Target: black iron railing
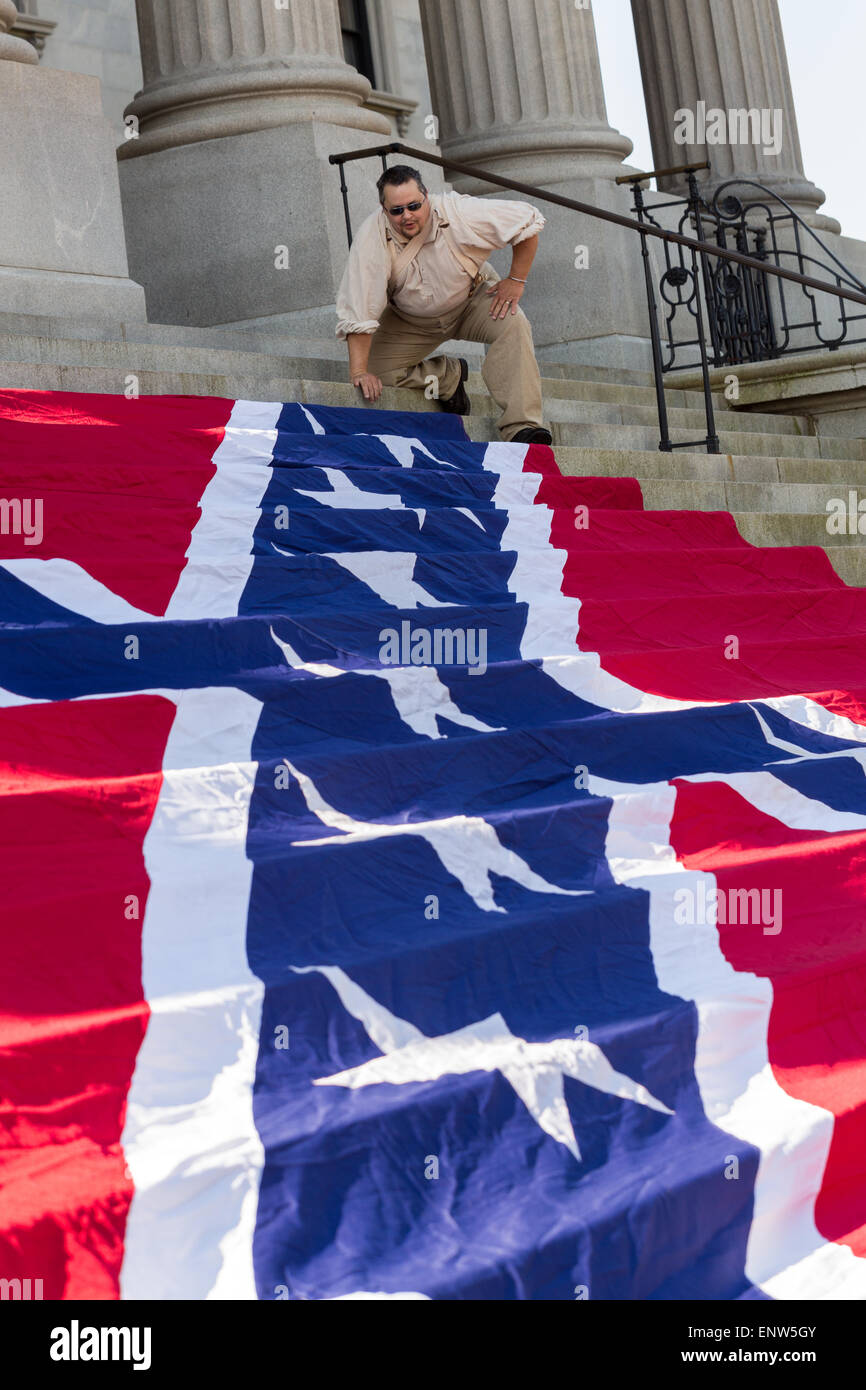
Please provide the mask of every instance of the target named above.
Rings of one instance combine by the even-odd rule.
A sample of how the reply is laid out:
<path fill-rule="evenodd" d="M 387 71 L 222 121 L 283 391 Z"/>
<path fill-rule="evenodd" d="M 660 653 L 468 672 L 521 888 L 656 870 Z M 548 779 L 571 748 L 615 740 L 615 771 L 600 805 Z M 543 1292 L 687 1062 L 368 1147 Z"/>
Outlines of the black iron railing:
<path fill-rule="evenodd" d="M 638 219 L 659 225 L 656 215 L 673 210 L 679 230 L 691 225 L 700 240 L 714 243 L 714 256 L 701 253 L 701 278 L 713 366 L 739 365 L 822 348 L 832 350 L 866 341 L 864 336 L 854 337 L 851 328 L 866 321 L 866 314 L 850 314 L 843 297 L 822 305 L 806 285 L 771 279 L 767 273 L 770 261 L 778 268 L 790 262 L 803 277 L 815 270 L 834 282 L 832 289 L 846 288 L 866 295 L 866 287 L 835 255 L 817 234 L 783 198 L 753 180 L 733 178 L 717 188 L 710 203 L 705 200 L 694 173 L 708 164 L 673 171 L 687 174 L 688 199 L 673 198 L 647 206 L 638 178 L 626 175 L 616 181 L 631 184 Z M 665 315 L 667 354 L 662 366 L 665 371 L 687 369 L 694 363 L 683 359 L 698 346 L 696 338 L 678 338 L 676 330 L 686 308 L 692 318 L 695 283 L 678 247 L 664 246 L 666 266 L 658 285 L 667 307 Z M 763 262 L 764 270 L 733 273 L 718 253 L 731 245 Z M 742 192 L 740 198 L 727 191 L 734 187 Z M 813 252 L 817 245 L 823 260 Z"/>
<path fill-rule="evenodd" d="M 330 162 L 338 167 L 349 246 L 353 237 L 345 170 L 346 163 L 377 156 L 386 170 L 388 154 L 404 154 L 421 163 L 428 163 L 628 229 L 640 235 L 646 289 L 661 450 L 703 447 L 710 453 L 721 452 L 716 430 L 710 375 L 711 368 L 736 361 L 761 360 L 754 356 L 732 357 L 726 353 L 764 350 L 764 356 L 778 356 L 784 351 L 806 351 L 810 345 L 780 346 L 768 285 L 776 281 L 833 296 L 841 304 L 847 301 L 866 307 L 866 288 L 818 241 L 837 267 L 835 284 L 806 273 L 801 267 L 807 263 L 821 264 L 802 254 L 801 239 L 803 229 L 816 236 L 786 203 L 787 214 L 776 214 L 775 225 L 761 202 L 767 226 L 762 241 L 757 235 L 761 228 L 750 221 L 746 227 L 734 228 L 739 216 L 748 217 L 751 206 L 739 205 L 738 217 L 727 217 L 722 206 L 708 207 L 701 197 L 693 175 L 708 164 L 624 176 L 616 181 L 633 185 L 637 218 L 589 205 L 526 183 L 497 176 L 481 168 L 434 155 L 399 142 L 390 143 L 330 156 Z M 706 437 L 674 444 L 671 440 L 664 386 L 664 374 L 677 368 L 672 326 L 678 311 L 685 311 L 694 322 L 695 337 L 678 344 L 700 358 L 706 419 Z M 684 172 L 690 179 L 690 198 L 646 207 L 641 185 L 649 179 Z M 666 315 L 667 355 L 663 350 L 648 238 L 664 242 L 666 267 L 658 286 L 671 312 Z M 697 237 L 659 225 L 654 214 L 676 203 L 686 205 L 678 226 L 690 221 L 698 233 Z M 796 247 L 789 253 L 777 239 L 777 228 L 791 215 Z M 802 333 L 806 324 L 790 322 L 784 311 L 781 321 L 786 331 Z M 798 257 L 799 271 L 778 263 L 788 253 Z M 844 327 L 866 316 L 846 314 L 843 307 L 839 315 Z M 703 239 L 705 221 L 715 228 L 716 242 Z M 842 338 L 821 339 L 817 346 L 838 347 Z M 731 278 L 738 280 L 736 312 L 726 302 L 735 298 Z M 816 307 L 812 322 L 820 326 L 821 320 Z M 729 235 L 737 241 L 736 249 L 726 244 Z M 680 368 L 695 366 L 694 360 L 678 364 Z M 730 266 L 743 267 L 739 274 L 731 273 Z M 740 310 L 743 303 L 747 305 L 745 321 Z M 747 181 L 733 180 L 739 187 Z M 767 199 L 774 196 L 762 188 Z"/>

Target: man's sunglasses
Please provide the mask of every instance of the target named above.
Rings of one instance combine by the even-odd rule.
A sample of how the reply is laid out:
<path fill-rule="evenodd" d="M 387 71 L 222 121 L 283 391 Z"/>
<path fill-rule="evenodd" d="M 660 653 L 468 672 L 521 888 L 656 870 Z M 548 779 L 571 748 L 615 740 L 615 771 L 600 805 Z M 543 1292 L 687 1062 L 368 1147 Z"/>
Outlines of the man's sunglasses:
<path fill-rule="evenodd" d="M 416 201 L 404 206 L 399 206 L 392 208 L 386 210 L 390 216 L 394 217 L 402 215 L 404 211 L 417 212 L 423 206 L 424 198 L 420 201 Z"/>

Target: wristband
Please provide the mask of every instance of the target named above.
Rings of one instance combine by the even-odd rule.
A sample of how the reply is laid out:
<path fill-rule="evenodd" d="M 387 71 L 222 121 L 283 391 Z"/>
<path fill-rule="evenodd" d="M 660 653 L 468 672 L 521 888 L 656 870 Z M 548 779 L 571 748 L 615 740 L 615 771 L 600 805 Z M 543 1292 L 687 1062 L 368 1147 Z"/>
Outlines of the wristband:
<path fill-rule="evenodd" d="M 511 275 L 505 278 L 522 284 L 526 284 L 529 282 L 525 279 L 521 279 L 520 277 L 516 277 Z"/>

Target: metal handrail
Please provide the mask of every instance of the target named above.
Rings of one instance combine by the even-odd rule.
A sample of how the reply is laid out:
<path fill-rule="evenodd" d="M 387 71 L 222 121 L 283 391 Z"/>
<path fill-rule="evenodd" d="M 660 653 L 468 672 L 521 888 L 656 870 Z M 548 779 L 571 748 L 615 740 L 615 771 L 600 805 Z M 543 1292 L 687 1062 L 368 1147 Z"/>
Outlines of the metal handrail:
<path fill-rule="evenodd" d="M 400 142 L 389 143 L 331 155 L 328 162 L 340 168 L 341 188 L 349 246 L 353 238 L 345 172 L 346 163 L 366 158 L 381 157 L 384 171 L 388 154 L 404 154 L 422 163 L 429 163 L 546 202 L 634 231 L 641 236 L 650 315 L 650 328 L 662 450 L 671 450 L 662 377 L 661 348 L 654 294 L 652 287 L 646 237 L 689 249 L 696 276 L 696 254 L 709 255 L 766 274 L 866 306 L 866 294 L 795 272 L 756 257 L 579 201 L 521 181 L 501 177 L 477 166 L 435 155 Z M 708 363 L 704 344 L 701 362 L 707 418 L 706 448 L 710 452 L 719 452 L 719 445 L 714 422 Z M 617 182 L 641 182 L 654 176 L 656 170 L 646 174 L 627 175 Z M 656 172 L 670 174 L 705 167 L 701 165 Z"/>
<path fill-rule="evenodd" d="M 636 181 L 642 183 L 654 178 L 658 179 L 679 174 L 687 174 L 710 169 L 709 160 L 696 164 L 672 167 L 647 171 L 637 174 L 628 174 L 617 177 L 614 182 L 617 186 L 634 183 Z"/>

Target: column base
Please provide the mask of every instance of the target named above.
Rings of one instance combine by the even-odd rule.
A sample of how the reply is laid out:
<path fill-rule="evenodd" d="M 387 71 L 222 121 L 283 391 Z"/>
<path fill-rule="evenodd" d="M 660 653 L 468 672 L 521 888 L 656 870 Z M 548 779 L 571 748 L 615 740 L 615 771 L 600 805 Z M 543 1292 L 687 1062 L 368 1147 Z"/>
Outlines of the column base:
<path fill-rule="evenodd" d="M 95 318 L 110 320 L 146 321 L 145 290 L 129 278 L 86 273 L 73 273 L 0 266 L 0 313 Z"/>
<path fill-rule="evenodd" d="M 329 154 L 371 145 L 370 132 L 308 120 L 287 125 L 188 144 L 121 161 L 119 170 L 131 272 L 145 287 L 149 317 L 153 322 L 207 326 L 259 321 L 333 302 L 348 250 L 338 168 L 327 163 Z M 345 166 L 354 229 L 379 205 L 374 182 L 382 169 L 377 159 Z"/>
<path fill-rule="evenodd" d="M 4 192 L 0 204 L 0 312 L 145 318 L 144 293 L 129 277 L 115 159 L 109 124 L 103 117 L 99 81 L 92 77 L 13 62 L 0 62 L 0 178 Z"/>

